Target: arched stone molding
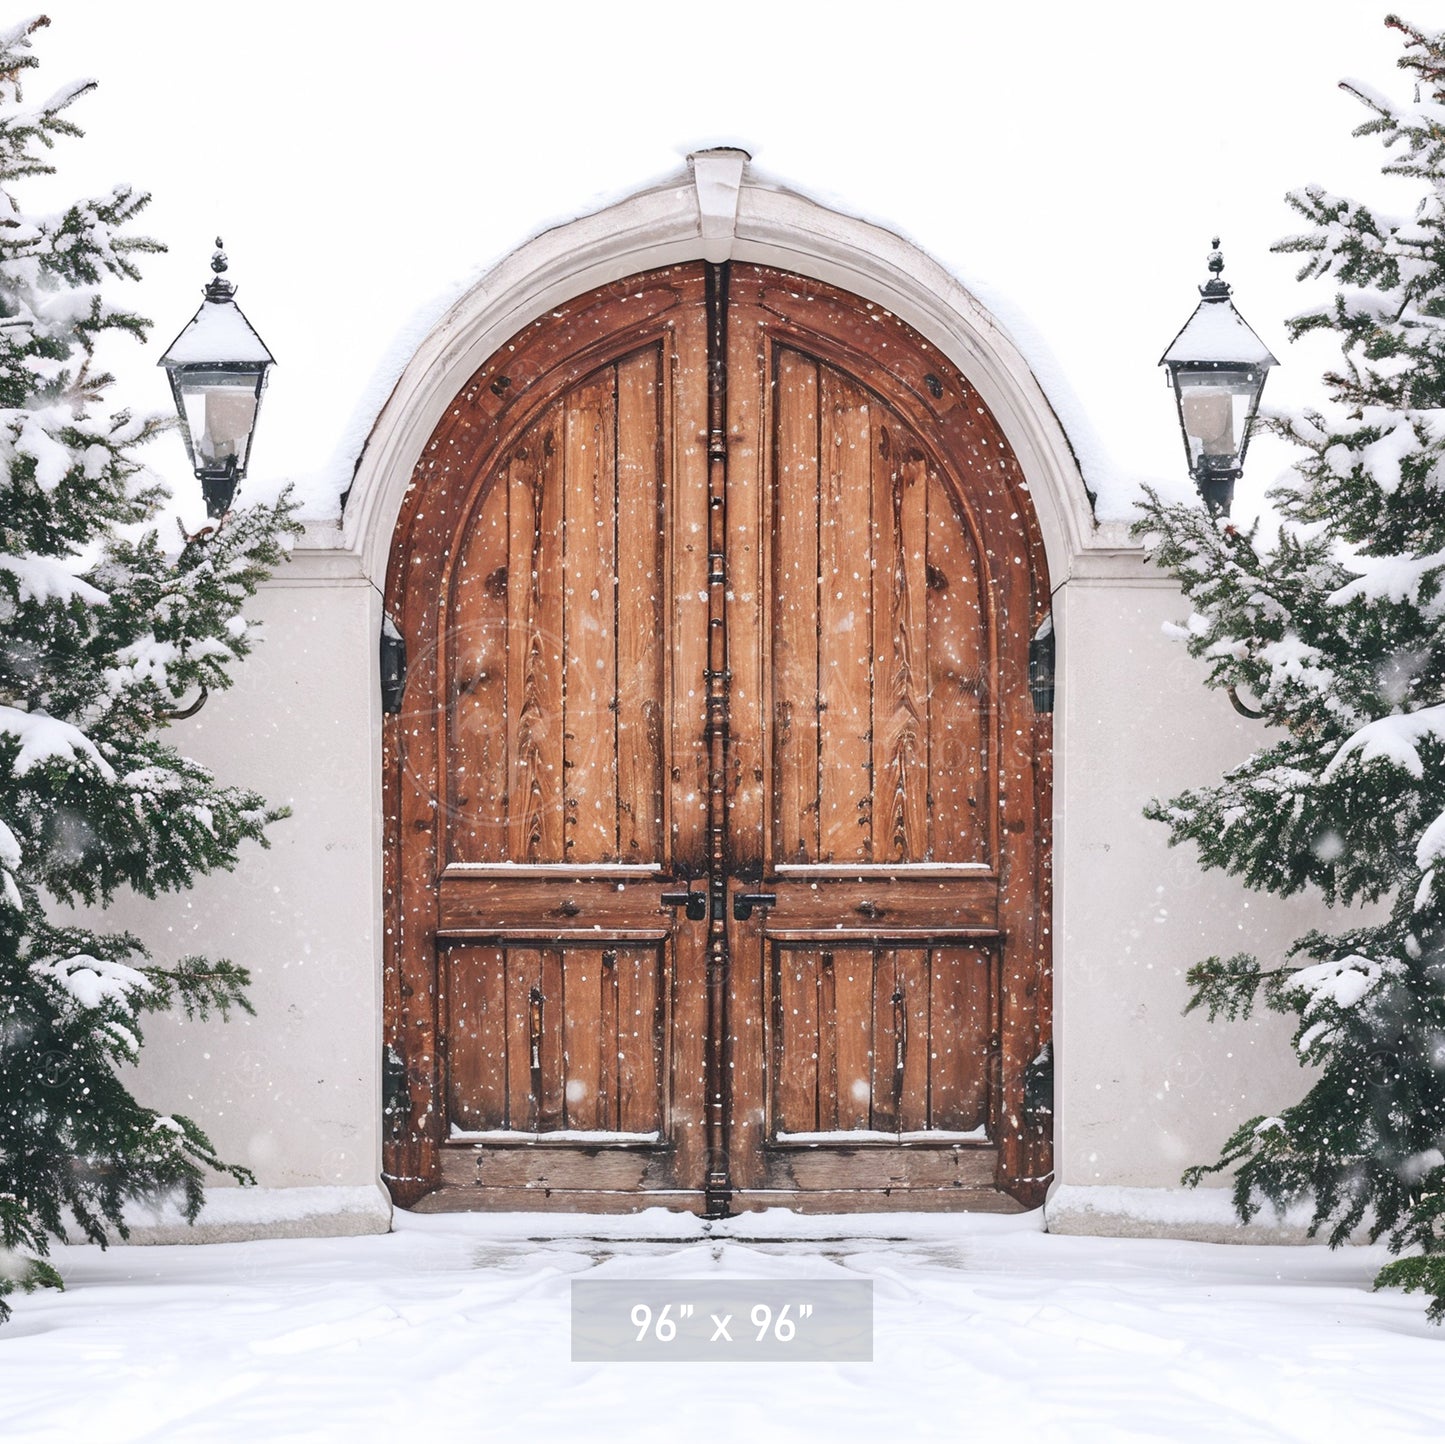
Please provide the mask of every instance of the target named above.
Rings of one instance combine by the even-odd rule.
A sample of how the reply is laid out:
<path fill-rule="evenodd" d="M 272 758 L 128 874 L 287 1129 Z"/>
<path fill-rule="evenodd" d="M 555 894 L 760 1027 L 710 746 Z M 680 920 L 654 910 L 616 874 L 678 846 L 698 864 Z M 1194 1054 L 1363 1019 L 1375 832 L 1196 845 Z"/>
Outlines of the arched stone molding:
<path fill-rule="evenodd" d="M 548 231 L 518 248 L 456 303 L 417 350 L 377 418 L 360 462 L 344 520 L 340 549 L 358 555 L 364 574 L 379 586 L 384 582 L 393 529 L 415 462 L 446 407 L 487 357 L 552 306 L 598 286 L 650 269 L 697 259 L 758 262 L 827 282 L 874 302 L 903 318 L 945 354 L 985 399 L 1028 477 L 1055 588 L 1074 575 L 1083 552 L 1120 545 L 1097 534 L 1080 470 L 1062 426 L 1025 358 L 989 312 L 950 274 L 912 243 L 876 225 L 843 214 L 751 174 L 745 152 L 715 149 L 691 156 L 687 174 Z"/>

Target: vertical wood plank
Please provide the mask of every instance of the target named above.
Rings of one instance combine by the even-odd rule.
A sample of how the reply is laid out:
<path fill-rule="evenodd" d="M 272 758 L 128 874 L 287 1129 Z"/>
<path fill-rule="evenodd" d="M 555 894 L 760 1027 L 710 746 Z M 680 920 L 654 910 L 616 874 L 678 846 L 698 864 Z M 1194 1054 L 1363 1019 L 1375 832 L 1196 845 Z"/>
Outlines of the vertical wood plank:
<path fill-rule="evenodd" d="M 837 1129 L 866 1129 L 870 1127 L 873 1104 L 873 1065 L 875 961 L 872 950 L 852 948 L 835 950 L 833 971 L 835 988 L 837 1105 Z"/>
<path fill-rule="evenodd" d="M 601 954 L 600 995 L 597 1030 L 598 1040 L 596 1128 L 614 1130 L 621 1126 L 618 1120 L 619 1018 L 618 950 L 614 947 L 604 949 Z"/>
<path fill-rule="evenodd" d="M 929 1085 L 931 1018 L 931 983 L 928 951 L 921 949 L 900 949 L 895 954 L 895 987 L 903 993 L 904 1043 L 904 1067 L 901 1103 L 897 1123 L 900 1130 L 906 1132 L 925 1129 L 929 1126 Z"/>
<path fill-rule="evenodd" d="M 725 1041 L 724 1065 L 727 1069 L 731 1118 L 727 1146 L 734 1187 L 753 1187 L 762 1182 L 761 1151 L 767 1112 L 767 1087 L 765 974 L 775 947 L 764 938 L 763 915 L 758 913 L 745 922 L 730 919 L 729 1013 L 728 1036 Z"/>
<path fill-rule="evenodd" d="M 566 662 L 564 697 L 564 816 L 566 861 L 576 863 L 613 861 L 617 856 L 616 725 L 616 589 L 615 372 L 610 366 L 575 388 L 566 398 L 564 460 L 566 491 L 563 549 Z"/>
<path fill-rule="evenodd" d="M 980 598 L 978 567 L 973 544 L 941 480 L 931 473 L 928 480 L 927 600 L 929 789 L 932 858 L 948 862 L 983 862 L 988 860 L 989 814 L 994 793 L 988 778 L 989 761 L 986 737 L 987 649 Z"/>
<path fill-rule="evenodd" d="M 505 817 L 509 767 L 506 751 L 507 549 L 508 486 L 505 471 L 489 487 L 467 533 L 453 578 L 447 644 L 449 649 L 448 810 L 450 857 L 459 862 L 500 861 L 505 855 Z"/>
<path fill-rule="evenodd" d="M 822 463 L 819 513 L 818 707 L 819 711 L 819 861 L 827 862 L 867 861 L 871 858 L 872 674 L 871 416 L 867 394 L 831 368 L 822 367 L 819 382 Z"/>
<path fill-rule="evenodd" d="M 508 750 L 511 763 L 508 857 L 529 864 L 563 860 L 563 637 L 562 534 L 564 518 L 562 408 L 558 402 L 533 426 L 513 459 L 510 472 L 509 608 Z"/>
<path fill-rule="evenodd" d="M 540 1125 L 540 1092 L 534 1091 L 531 1069 L 531 989 L 541 986 L 541 953 L 538 949 L 509 948 L 504 953 L 507 1043 L 506 1054 L 508 1104 L 506 1126 L 517 1131 L 535 1131 Z"/>
<path fill-rule="evenodd" d="M 818 383 L 816 365 L 792 350 L 780 349 L 777 355 L 775 401 L 772 643 L 774 814 L 774 848 L 778 861 L 800 863 L 818 860 L 818 537 L 819 515 Z"/>
<path fill-rule="evenodd" d="M 561 953 L 562 993 L 563 1116 L 561 1126 L 570 1129 L 595 1130 L 608 1126 L 598 1107 L 601 1094 L 602 1003 L 605 977 L 602 951 L 587 948 L 570 947 Z"/>
<path fill-rule="evenodd" d="M 661 1067 L 661 1020 L 659 986 L 659 951 L 645 948 L 619 948 L 617 955 L 617 1127 L 624 1131 L 645 1133 L 661 1127 L 660 1095 Z"/>
<path fill-rule="evenodd" d="M 824 950 L 818 956 L 817 1003 L 819 1060 L 817 1079 L 817 1127 L 824 1132 L 840 1128 L 838 1056 L 838 1003 L 836 983 L 837 954 Z"/>
<path fill-rule="evenodd" d="M 567 1067 L 564 1024 L 567 1012 L 564 967 L 564 951 L 560 948 L 546 948 L 541 951 L 540 968 L 540 987 L 542 994 L 542 1031 L 541 1044 L 542 1088 L 538 1112 L 538 1128 L 547 1131 L 565 1127 Z"/>
<path fill-rule="evenodd" d="M 776 948 L 776 1045 L 774 1065 L 774 1125 L 777 1131 L 794 1133 L 818 1130 L 819 1033 L 818 1028 L 818 953 L 804 948 Z"/>
<path fill-rule="evenodd" d="M 930 1128 L 966 1132 L 987 1122 L 987 1090 L 992 1010 L 990 1006 L 988 953 L 976 949 L 942 948 L 933 951 L 931 974 Z"/>
<path fill-rule="evenodd" d="M 661 666 L 664 610 L 662 576 L 659 351 L 651 347 L 619 363 L 617 370 L 617 776 L 619 859 L 624 862 L 654 862 L 662 859 L 664 730 Z"/>
<path fill-rule="evenodd" d="M 921 457 L 908 457 L 902 465 L 901 496 L 895 497 L 903 572 L 899 601 L 902 617 L 900 627 L 908 636 L 906 684 L 900 676 L 898 708 L 908 720 L 899 766 L 899 791 L 902 797 L 902 844 L 898 855 L 912 862 L 930 859 L 927 726 L 928 706 L 927 656 L 928 646 L 927 621 L 928 467 Z"/>
<path fill-rule="evenodd" d="M 873 507 L 876 566 L 874 576 L 873 860 L 915 863 L 928 858 L 927 751 L 927 469 L 911 437 L 896 421 L 873 427 Z"/>
<path fill-rule="evenodd" d="M 901 1099 L 900 1080 L 896 1070 L 900 1032 L 897 1027 L 894 997 L 896 990 L 896 950 L 878 947 L 874 952 L 873 974 L 872 1089 L 870 1128 L 885 1132 L 898 1132 Z"/>
<path fill-rule="evenodd" d="M 452 946 L 447 951 L 447 992 L 448 1122 L 465 1131 L 505 1127 L 506 1103 L 506 1027 L 505 976 L 500 949 L 476 946 Z"/>
<path fill-rule="evenodd" d="M 693 877 L 703 876 L 706 868 L 708 761 L 705 744 L 708 568 L 707 345 L 702 268 L 689 279 L 686 307 L 676 316 L 670 338 L 664 408 L 667 433 L 664 503 L 668 519 L 668 594 L 671 618 L 667 683 L 668 715 L 673 733 L 669 776 L 673 866 Z M 675 1059 L 684 1076 L 691 1078 L 689 1053 L 698 1036 L 690 1032 L 684 1052 Z"/>

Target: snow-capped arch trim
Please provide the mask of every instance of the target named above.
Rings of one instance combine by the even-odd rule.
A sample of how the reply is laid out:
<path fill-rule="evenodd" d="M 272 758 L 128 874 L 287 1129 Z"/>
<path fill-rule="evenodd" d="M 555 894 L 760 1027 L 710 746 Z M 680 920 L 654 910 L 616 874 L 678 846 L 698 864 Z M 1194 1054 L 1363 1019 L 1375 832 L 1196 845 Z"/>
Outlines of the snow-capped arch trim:
<path fill-rule="evenodd" d="M 946 355 L 982 396 L 1009 441 L 1029 483 L 1055 587 L 1075 573 L 1078 556 L 1099 542 L 1084 483 L 1066 434 L 1028 363 L 995 318 L 953 276 L 914 244 L 880 226 L 848 216 L 752 175 L 743 151 L 719 150 L 693 155 L 686 175 L 554 228 L 521 245 L 456 302 L 416 350 L 376 420 L 358 467 L 343 523 L 343 549 L 359 554 L 365 575 L 383 586 L 393 531 L 417 459 L 445 409 L 474 372 L 516 333 L 560 302 L 628 275 L 700 258 L 756 262 L 824 281 L 879 304 L 905 320 Z"/>

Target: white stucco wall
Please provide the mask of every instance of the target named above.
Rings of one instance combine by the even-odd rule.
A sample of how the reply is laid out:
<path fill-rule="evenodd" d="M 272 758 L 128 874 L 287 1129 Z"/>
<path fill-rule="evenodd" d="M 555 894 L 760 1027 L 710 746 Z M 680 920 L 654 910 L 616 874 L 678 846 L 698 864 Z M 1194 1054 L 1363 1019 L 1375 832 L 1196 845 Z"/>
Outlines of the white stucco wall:
<path fill-rule="evenodd" d="M 127 902 L 111 920 L 141 931 L 161 960 L 196 952 L 227 956 L 252 972 L 255 1018 L 235 1013 L 227 1023 L 155 1017 L 148 1026 L 137 1091 L 154 1107 L 187 1113 L 203 1125 L 224 1158 L 251 1167 L 263 1188 L 327 1188 L 333 1195 L 308 1201 L 316 1229 L 384 1226 L 387 1213 L 379 1186 L 380 1028 L 379 706 L 376 657 L 381 600 L 354 563 L 304 549 L 263 588 L 246 613 L 265 624 L 265 639 L 237 671 L 235 687 L 211 698 L 195 718 L 175 724 L 175 744 L 232 783 L 252 787 L 293 814 L 271 827 L 271 848 L 249 847 L 237 872 L 203 879 L 192 892 L 153 903 Z M 335 1190 L 373 1190 L 375 1207 L 358 1211 L 357 1201 Z"/>
<path fill-rule="evenodd" d="M 1234 1126 L 1256 1113 L 1274 1111 L 1299 1097 L 1301 1074 L 1290 1046 L 1290 1020 L 1265 1012 L 1248 1021 L 1209 1023 L 1203 1011 L 1181 1016 L 1189 997 L 1185 972 L 1204 957 L 1247 951 L 1276 956 L 1320 915 L 1319 901 L 1305 897 L 1284 902 L 1249 892 L 1233 878 L 1201 872 L 1193 845 L 1169 849 L 1166 829 L 1141 814 L 1147 801 L 1212 781 L 1268 739 L 1264 724 L 1239 717 L 1222 694 L 1203 687 L 1204 667 L 1162 629 L 1187 617 L 1188 605 L 1174 584 L 1135 553 L 1110 555 L 1101 575 L 1073 579 L 1055 596 L 1060 650 L 1056 729 L 1056 935 L 1055 1030 L 1059 1097 L 1056 1118 L 1056 1177 L 1063 1188 L 1176 1188 L 1186 1166 L 1212 1161 Z M 1086 1220 L 1082 1196 L 1052 1216 L 1050 1226 L 1102 1227 L 1101 1219 Z M 1108 1215 L 1116 1206 L 1099 1196 L 1090 1207 Z M 1205 1200 L 1195 1224 L 1219 1212 Z"/>

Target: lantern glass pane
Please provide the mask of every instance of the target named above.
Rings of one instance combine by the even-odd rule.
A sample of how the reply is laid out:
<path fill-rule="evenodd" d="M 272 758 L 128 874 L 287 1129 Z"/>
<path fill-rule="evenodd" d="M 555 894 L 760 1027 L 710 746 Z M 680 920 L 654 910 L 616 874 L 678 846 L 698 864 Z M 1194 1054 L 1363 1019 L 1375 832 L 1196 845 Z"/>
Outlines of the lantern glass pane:
<path fill-rule="evenodd" d="M 223 469 L 231 459 L 244 464 L 256 416 L 258 400 L 255 375 L 189 375 L 182 380 L 181 389 L 187 424 L 195 450 L 194 462 L 197 468 Z"/>
<path fill-rule="evenodd" d="M 1220 465 L 1237 465 L 1245 439 L 1247 423 L 1257 399 L 1258 372 L 1217 370 L 1207 372 L 1181 373 L 1178 377 L 1180 412 L 1192 466 L 1207 457 Z"/>

